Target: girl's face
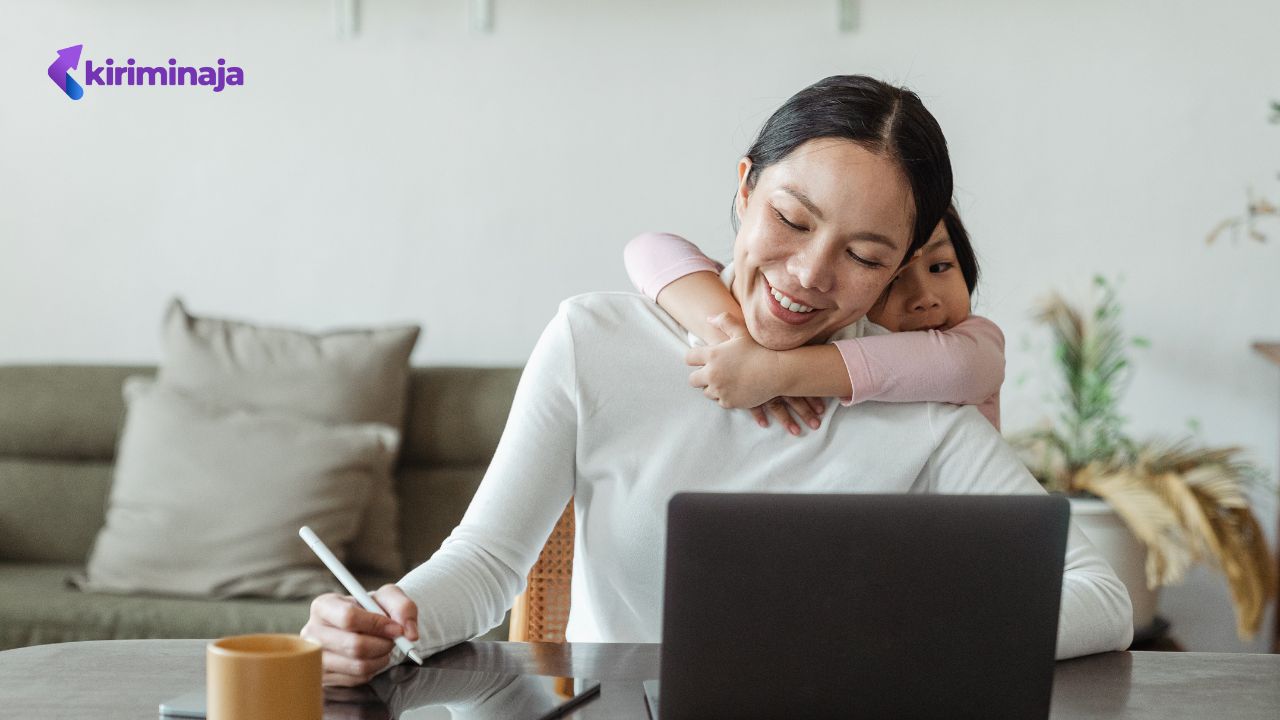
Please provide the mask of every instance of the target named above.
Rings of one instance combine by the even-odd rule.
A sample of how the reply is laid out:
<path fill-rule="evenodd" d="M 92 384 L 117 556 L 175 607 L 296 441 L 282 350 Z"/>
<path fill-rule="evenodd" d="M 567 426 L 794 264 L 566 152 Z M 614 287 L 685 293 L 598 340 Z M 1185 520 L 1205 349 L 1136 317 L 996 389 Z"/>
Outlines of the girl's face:
<path fill-rule="evenodd" d="M 910 244 L 915 210 L 910 186 L 898 163 L 844 139 L 820 138 L 802 144 L 785 159 L 760 172 L 755 189 L 745 186 L 752 160 L 744 157 L 739 164 L 740 185 L 736 203 L 741 225 L 734 246 L 734 276 L 731 291 L 742 307 L 751 337 L 767 348 L 782 350 L 826 341 L 834 332 L 865 315 L 894 276 Z"/>
<path fill-rule="evenodd" d="M 868 319 L 893 332 L 924 330 L 948 330 L 967 318 L 970 312 L 970 297 L 951 242 L 943 223 L 939 222 L 929 241 L 916 257 L 899 273 L 868 313 Z"/>

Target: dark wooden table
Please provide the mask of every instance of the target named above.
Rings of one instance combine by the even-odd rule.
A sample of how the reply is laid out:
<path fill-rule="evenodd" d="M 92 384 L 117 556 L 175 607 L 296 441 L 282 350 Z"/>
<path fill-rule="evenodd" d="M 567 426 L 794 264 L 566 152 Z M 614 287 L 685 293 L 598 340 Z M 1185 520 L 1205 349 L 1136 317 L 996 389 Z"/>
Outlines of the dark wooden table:
<path fill-rule="evenodd" d="M 1275 719 L 1280 716 L 1280 655 L 1128 652 L 1103 654 L 1057 663 L 1052 716 L 1056 720 L 1079 718 L 1188 718 Z M 0 652 L 0 718 L 88 718 L 101 719 L 158 717 L 159 702 L 204 685 L 204 640 L 122 640 L 43 645 Z M 658 677 L 659 646 L 651 644 L 538 643 L 474 642 L 453 647 L 428 659 L 427 666 L 515 674 L 591 677 L 604 681 L 602 695 L 570 718 L 647 718 L 640 680 Z M 387 711 L 379 705 L 356 706 L 334 703 L 326 706 L 326 717 L 335 720 L 387 718 Z"/>

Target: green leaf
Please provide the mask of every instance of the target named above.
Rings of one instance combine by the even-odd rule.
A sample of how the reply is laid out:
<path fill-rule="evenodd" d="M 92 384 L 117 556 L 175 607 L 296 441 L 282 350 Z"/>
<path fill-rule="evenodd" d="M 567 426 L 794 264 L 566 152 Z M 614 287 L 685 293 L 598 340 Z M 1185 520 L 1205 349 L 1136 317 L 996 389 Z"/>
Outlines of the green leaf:
<path fill-rule="evenodd" d="M 1055 293 L 1035 316 L 1049 328 L 1053 337 L 1053 355 L 1060 377 L 1056 413 L 1062 454 L 1069 468 L 1079 469 L 1096 460 L 1110 460 L 1134 445 L 1124 434 L 1125 419 L 1118 413 L 1118 404 L 1132 369 L 1124 351 L 1135 342 L 1124 333 L 1120 323 L 1121 308 L 1116 293 L 1117 284 L 1098 273 L 1092 277 L 1093 286 L 1101 289 L 1095 301 L 1084 307 L 1072 306 Z"/>

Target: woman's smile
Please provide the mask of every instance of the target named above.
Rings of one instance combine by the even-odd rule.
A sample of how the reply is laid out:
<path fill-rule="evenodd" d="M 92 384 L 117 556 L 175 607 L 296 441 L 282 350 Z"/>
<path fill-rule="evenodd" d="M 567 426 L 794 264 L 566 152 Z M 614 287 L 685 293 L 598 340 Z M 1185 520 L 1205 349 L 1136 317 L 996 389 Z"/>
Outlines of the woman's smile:
<path fill-rule="evenodd" d="M 820 314 L 820 310 L 800 302 L 800 300 L 773 287 L 766 277 L 761 273 L 762 282 L 761 287 L 766 296 L 766 302 L 772 314 L 782 321 L 792 325 L 802 325 L 811 321 Z"/>

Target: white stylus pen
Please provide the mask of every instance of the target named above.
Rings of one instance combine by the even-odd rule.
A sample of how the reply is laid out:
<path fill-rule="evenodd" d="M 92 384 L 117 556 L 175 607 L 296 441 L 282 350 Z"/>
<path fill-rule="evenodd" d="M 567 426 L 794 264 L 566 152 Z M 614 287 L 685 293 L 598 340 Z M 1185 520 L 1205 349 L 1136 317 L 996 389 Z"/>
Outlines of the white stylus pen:
<path fill-rule="evenodd" d="M 387 614 L 368 594 L 352 574 L 309 527 L 304 526 L 299 529 L 299 535 L 352 596 L 368 611 L 387 616 Z M 395 645 L 406 654 L 408 658 L 421 665 L 423 661 L 414 649 L 412 644 L 404 635 L 394 638 Z"/>

